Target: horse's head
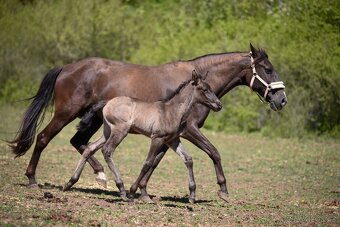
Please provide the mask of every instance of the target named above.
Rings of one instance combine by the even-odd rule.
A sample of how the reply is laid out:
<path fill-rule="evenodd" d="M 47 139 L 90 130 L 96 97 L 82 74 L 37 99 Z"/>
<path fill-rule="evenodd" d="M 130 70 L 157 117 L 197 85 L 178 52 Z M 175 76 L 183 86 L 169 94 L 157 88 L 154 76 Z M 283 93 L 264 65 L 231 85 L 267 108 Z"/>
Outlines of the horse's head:
<path fill-rule="evenodd" d="M 250 44 L 251 51 L 249 55 L 251 60 L 252 76 L 249 86 L 252 90 L 256 91 L 262 100 L 269 103 L 271 108 L 275 111 L 280 110 L 287 104 L 287 98 L 284 89 L 285 87 L 283 83 L 280 79 L 274 68 L 269 60 L 267 55 L 264 50 L 260 49 L 256 49 Z"/>
<path fill-rule="evenodd" d="M 205 82 L 204 81 L 208 73 L 208 71 L 204 77 L 200 76 L 202 75 L 197 74 L 196 70 L 192 70 L 192 86 L 194 86 L 194 95 L 198 102 L 210 108 L 214 111 L 218 111 L 222 109 L 222 105 L 221 102 L 215 94 L 211 89 L 209 85 Z"/>

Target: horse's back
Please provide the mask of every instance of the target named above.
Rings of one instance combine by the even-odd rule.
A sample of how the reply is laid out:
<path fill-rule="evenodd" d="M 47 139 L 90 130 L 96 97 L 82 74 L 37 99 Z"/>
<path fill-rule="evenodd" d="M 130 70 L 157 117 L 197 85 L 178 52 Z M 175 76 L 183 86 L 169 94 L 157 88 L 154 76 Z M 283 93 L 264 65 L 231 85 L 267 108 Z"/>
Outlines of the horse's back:
<path fill-rule="evenodd" d="M 56 81 L 55 90 L 55 103 L 56 111 L 66 112 L 63 115 L 72 114 L 81 115 L 87 108 L 103 100 L 109 100 L 115 97 L 124 96 L 136 98 L 145 101 L 157 101 L 165 97 L 190 75 L 191 66 L 184 63 L 172 63 L 156 66 L 149 66 L 133 64 L 101 58 L 88 58 L 64 66 Z"/>

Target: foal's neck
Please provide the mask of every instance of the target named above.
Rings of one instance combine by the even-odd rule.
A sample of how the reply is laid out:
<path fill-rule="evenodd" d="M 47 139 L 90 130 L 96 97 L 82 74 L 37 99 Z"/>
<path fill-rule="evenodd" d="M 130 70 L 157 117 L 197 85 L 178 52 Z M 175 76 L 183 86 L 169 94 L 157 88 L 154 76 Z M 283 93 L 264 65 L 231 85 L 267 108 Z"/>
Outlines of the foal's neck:
<path fill-rule="evenodd" d="M 180 92 L 170 99 L 167 103 L 170 107 L 170 111 L 172 111 L 172 114 L 175 115 L 181 119 L 181 121 L 185 120 L 189 115 L 191 110 L 195 103 L 197 103 L 197 99 L 195 97 L 194 87 L 190 82 L 184 86 L 180 91 Z"/>

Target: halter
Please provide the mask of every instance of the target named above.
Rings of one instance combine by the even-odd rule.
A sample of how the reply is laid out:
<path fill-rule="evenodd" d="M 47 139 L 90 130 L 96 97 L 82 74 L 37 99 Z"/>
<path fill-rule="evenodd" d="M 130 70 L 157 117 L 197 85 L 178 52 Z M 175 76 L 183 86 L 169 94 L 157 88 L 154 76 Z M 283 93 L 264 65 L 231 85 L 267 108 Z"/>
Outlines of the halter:
<path fill-rule="evenodd" d="M 257 74 L 254 62 L 254 59 L 252 55 L 252 51 L 251 53 L 250 51 L 249 56 L 251 60 L 251 67 L 253 72 L 253 76 L 250 83 L 250 87 L 254 92 L 253 87 L 253 85 L 256 77 L 266 88 L 265 92 L 263 97 L 262 97 L 258 94 L 259 97 L 262 102 L 267 102 L 266 100 L 268 93 L 272 90 L 280 89 L 284 89 L 285 87 L 283 81 L 272 82 L 268 84 L 267 82 L 266 82 Z"/>

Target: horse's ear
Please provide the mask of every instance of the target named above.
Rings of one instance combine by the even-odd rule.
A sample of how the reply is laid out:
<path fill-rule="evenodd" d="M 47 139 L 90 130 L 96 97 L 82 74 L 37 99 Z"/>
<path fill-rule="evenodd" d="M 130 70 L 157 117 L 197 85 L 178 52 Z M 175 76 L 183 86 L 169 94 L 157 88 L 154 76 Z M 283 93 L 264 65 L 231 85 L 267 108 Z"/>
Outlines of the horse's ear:
<path fill-rule="evenodd" d="M 192 73 L 192 79 L 193 83 L 191 83 L 195 86 L 196 86 L 201 78 L 197 73 L 196 70 L 193 70 Z"/>
<path fill-rule="evenodd" d="M 257 55 L 257 52 L 256 47 L 255 49 L 251 43 L 250 42 L 250 47 L 252 54 L 252 55 L 254 59 Z"/>

